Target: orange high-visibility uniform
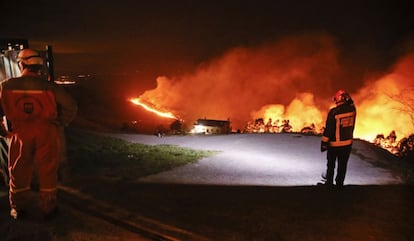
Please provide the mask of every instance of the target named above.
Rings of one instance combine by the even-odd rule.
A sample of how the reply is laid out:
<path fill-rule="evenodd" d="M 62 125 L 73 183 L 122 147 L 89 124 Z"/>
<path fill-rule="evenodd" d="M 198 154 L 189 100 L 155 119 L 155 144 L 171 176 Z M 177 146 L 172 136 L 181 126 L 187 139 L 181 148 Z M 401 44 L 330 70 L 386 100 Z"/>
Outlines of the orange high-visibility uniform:
<path fill-rule="evenodd" d="M 38 174 L 40 191 L 39 198 L 39 206 L 41 210 L 47 213 L 53 210 L 56 206 L 57 180 L 57 172 L 59 159 L 61 159 L 62 142 L 59 128 L 66 125 L 75 118 L 77 109 L 77 105 L 70 95 L 61 87 L 52 82 L 50 82 L 41 76 L 33 75 L 28 75 L 17 78 L 9 79 L 2 83 L 0 100 L 3 111 L 5 115 L 10 121 L 13 129 L 9 135 L 10 139 L 9 152 L 9 164 L 10 184 L 9 196 L 11 208 L 20 209 L 24 209 L 27 205 L 33 171 L 35 166 Z"/>

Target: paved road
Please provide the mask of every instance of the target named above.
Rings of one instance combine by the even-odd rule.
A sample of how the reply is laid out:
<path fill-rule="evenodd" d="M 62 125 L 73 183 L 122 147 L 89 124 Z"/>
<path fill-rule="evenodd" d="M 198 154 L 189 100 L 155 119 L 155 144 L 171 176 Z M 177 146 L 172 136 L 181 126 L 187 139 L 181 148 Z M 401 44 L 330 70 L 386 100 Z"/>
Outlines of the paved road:
<path fill-rule="evenodd" d="M 202 159 L 195 163 L 180 167 L 173 170 L 142 178 L 140 182 L 155 183 L 204 184 L 221 185 L 254 185 L 277 186 L 300 186 L 315 185 L 320 179 L 321 173 L 325 171 L 326 159 L 326 154 L 319 151 L 320 145 L 320 137 L 296 134 L 242 134 L 207 136 L 202 135 L 188 136 L 168 136 L 161 138 L 149 135 L 143 135 L 117 134 L 116 136 L 129 141 L 151 145 L 168 144 L 197 149 L 221 151 L 216 155 Z M 349 161 L 347 177 L 344 184 L 359 185 L 377 185 L 402 183 L 401 179 L 393 175 L 387 170 L 374 166 L 372 163 L 383 157 L 374 152 L 374 145 L 361 141 L 356 141 Z"/>
<path fill-rule="evenodd" d="M 80 240 L 101 241 L 128 240 L 140 241 L 149 240 L 208 240 L 204 237 L 212 237 L 216 240 L 254 240 L 272 240 L 265 237 L 284 237 L 288 240 L 329 240 L 339 237 L 359 237 L 352 240 L 366 240 L 373 237 L 398 240 L 390 237 L 411 237 L 412 218 L 412 193 L 407 191 L 404 186 L 376 186 L 376 185 L 401 183 L 401 180 L 393 176 L 389 171 L 375 167 L 371 162 L 383 158 L 374 151 L 373 146 L 364 142 L 356 142 L 350 160 L 346 184 L 361 185 L 351 187 L 343 192 L 327 192 L 322 189 L 307 187 L 319 181 L 321 172 L 325 169 L 325 155 L 319 152 L 320 137 L 291 134 L 250 134 L 211 136 L 170 136 L 163 138 L 146 135 L 114 135 L 135 142 L 152 145 L 169 144 L 198 149 L 221 151 L 217 155 L 202 159 L 197 162 L 166 172 L 142 178 L 139 183 L 98 182 L 88 188 L 83 186 L 84 193 L 68 187 L 61 186 L 59 199 L 62 212 L 54 222 L 37 222 L 33 208 L 29 219 L 22 222 L 13 222 L 8 216 L 8 202 L 5 189 L 0 189 L 0 240 L 37 240 L 52 241 Z M 326 233 L 326 224 L 334 224 L 339 221 L 344 223 L 338 226 L 354 225 L 345 229 Z M 334 206 L 327 209 L 319 203 L 326 199 Z M 133 189 L 128 195 L 129 202 L 124 202 L 118 198 Z M 337 218 L 337 208 L 346 209 L 341 219 Z M 213 184 L 202 187 L 196 185 L 173 185 L 178 184 Z M 396 217 L 392 223 L 388 222 L 390 216 Z M 324 219 L 316 219 L 322 212 Z M 291 237 L 292 234 L 299 234 L 299 238 Z M 235 185 L 248 185 L 241 188 Z M 361 236 L 360 230 L 366 231 Z M 305 187 L 288 187 L 300 185 Z M 373 214 L 376 218 L 372 223 Z M 161 185 L 151 183 L 166 183 Z"/>

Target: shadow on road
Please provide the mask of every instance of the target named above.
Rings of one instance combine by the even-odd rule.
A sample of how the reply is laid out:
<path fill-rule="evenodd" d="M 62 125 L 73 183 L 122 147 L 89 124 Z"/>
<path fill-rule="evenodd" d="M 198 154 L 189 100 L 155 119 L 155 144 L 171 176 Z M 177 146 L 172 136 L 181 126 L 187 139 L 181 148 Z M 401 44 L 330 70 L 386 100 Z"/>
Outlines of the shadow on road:
<path fill-rule="evenodd" d="M 180 240 L 338 240 L 409 240 L 414 234 L 412 228 L 414 224 L 414 190 L 412 186 L 399 185 L 383 186 L 348 186 L 342 191 L 328 189 L 317 186 L 277 187 L 263 186 L 217 186 L 195 185 L 144 184 L 125 181 L 103 180 L 78 180 L 69 185 L 78 189 L 65 186 L 60 188 L 59 198 L 63 208 L 59 217 L 51 222 L 39 222 L 33 216 L 27 220 L 19 222 L 11 222 L 8 213 L 7 197 L 1 196 L 0 235 L 8 240 L 64 240 L 67 236 L 77 232 L 92 235 L 88 240 L 97 240 L 106 235 L 122 236 L 126 232 L 141 235 L 149 240 L 172 240 L 165 237 L 174 237 Z M 124 240 L 134 240 L 127 235 Z"/>
<path fill-rule="evenodd" d="M 400 185 L 376 186 L 348 186 L 343 190 L 339 191 L 316 186 L 295 186 L 289 187 L 255 186 L 220 186 L 198 185 L 146 184 L 125 181 L 101 180 L 96 182 L 83 180 L 84 186 L 72 185 L 80 187 L 81 193 L 86 193 L 95 199 L 109 204 L 107 214 L 112 207 L 122 210 L 124 221 L 133 220 L 140 222 L 144 220 L 155 220 L 160 224 L 164 224 L 171 228 L 208 238 L 212 240 L 409 240 L 414 234 L 412 228 L 414 224 L 414 190 L 412 186 Z M 107 221 L 115 223 L 120 220 Z"/>

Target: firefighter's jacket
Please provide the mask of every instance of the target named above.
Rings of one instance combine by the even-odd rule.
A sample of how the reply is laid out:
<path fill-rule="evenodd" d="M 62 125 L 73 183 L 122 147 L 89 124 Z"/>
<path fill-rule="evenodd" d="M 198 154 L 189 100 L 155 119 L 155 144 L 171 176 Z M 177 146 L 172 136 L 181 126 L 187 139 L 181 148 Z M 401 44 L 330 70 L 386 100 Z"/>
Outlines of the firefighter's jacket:
<path fill-rule="evenodd" d="M 352 145 L 353 139 L 353 133 L 355 125 L 356 115 L 356 109 L 353 103 L 344 103 L 332 108 L 329 112 L 326 120 L 325 129 L 323 133 L 322 140 L 322 144 L 332 147 L 340 147 Z"/>
<path fill-rule="evenodd" d="M 1 83 L 1 94 L 0 98 L 2 111 L 11 122 L 14 125 L 26 124 L 32 122 L 37 122 L 41 121 L 53 123 L 57 125 L 66 126 L 75 118 L 77 111 L 77 104 L 73 99 L 64 89 L 53 82 L 48 81 L 41 76 L 24 76 L 17 78 L 11 78 Z"/>
<path fill-rule="evenodd" d="M 59 134 L 59 130 L 64 126 L 68 125 L 75 117 L 77 110 L 77 105 L 73 98 L 60 86 L 43 78 L 35 74 L 28 74 L 21 77 L 7 80 L 1 83 L 1 96 L 0 94 L 1 108 L 0 113 L 3 113 L 11 123 L 11 132 L 5 131 L 10 140 L 9 149 L 9 167 L 10 181 L 9 196 L 10 206 L 17 209 L 23 208 L 28 201 L 31 179 L 33 171 L 34 163 L 36 163 L 37 171 L 39 178 L 39 188 L 40 192 L 39 205 L 42 211 L 47 212 L 51 211 L 56 205 L 57 175 L 58 163 L 61 157 L 60 153 L 63 149 L 62 138 Z"/>

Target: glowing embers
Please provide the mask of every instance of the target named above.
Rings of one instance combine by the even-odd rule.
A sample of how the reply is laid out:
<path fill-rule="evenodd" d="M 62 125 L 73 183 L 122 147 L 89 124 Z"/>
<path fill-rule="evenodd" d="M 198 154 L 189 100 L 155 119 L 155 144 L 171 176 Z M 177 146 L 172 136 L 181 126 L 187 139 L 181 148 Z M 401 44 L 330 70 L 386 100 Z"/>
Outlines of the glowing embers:
<path fill-rule="evenodd" d="M 130 100 L 133 104 L 138 105 L 142 107 L 148 111 L 152 112 L 161 117 L 173 119 L 178 119 L 175 115 L 170 112 L 168 112 L 159 110 L 158 111 L 156 107 L 153 107 L 148 104 L 143 103 L 140 99 L 141 98 L 131 98 Z"/>

